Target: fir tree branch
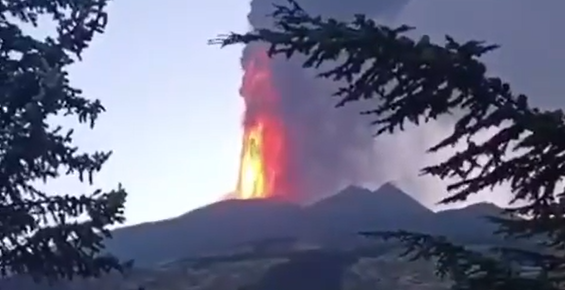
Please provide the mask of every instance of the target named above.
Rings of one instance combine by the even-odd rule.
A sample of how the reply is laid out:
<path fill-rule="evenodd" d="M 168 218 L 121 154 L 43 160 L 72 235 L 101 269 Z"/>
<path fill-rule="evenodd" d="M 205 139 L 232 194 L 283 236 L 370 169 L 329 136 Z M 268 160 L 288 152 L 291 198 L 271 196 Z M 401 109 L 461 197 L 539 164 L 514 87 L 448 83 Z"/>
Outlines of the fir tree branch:
<path fill-rule="evenodd" d="M 406 249 L 400 256 L 407 257 L 411 260 L 417 260 L 421 259 L 436 262 L 436 275 L 441 278 L 450 278 L 454 283 L 451 289 L 485 289 L 508 290 L 512 289 L 537 290 L 543 289 L 552 290 L 561 289 L 556 286 L 558 281 L 548 278 L 545 269 L 540 267 L 534 275 L 524 275 L 522 267 L 503 262 L 495 256 L 471 250 L 462 246 L 452 244 L 444 237 L 439 237 L 403 231 L 393 232 L 365 232 L 360 234 L 367 237 L 377 237 L 386 240 L 392 239 L 401 243 Z"/>

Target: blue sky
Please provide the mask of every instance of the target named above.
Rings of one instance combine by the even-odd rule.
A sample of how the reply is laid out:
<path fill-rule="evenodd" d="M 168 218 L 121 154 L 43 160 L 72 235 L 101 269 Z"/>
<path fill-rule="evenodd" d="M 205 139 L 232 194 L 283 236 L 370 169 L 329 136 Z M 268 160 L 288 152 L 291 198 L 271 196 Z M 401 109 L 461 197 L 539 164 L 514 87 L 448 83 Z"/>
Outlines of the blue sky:
<path fill-rule="evenodd" d="M 244 1 L 220 0 L 201 1 L 196 6 L 190 1 L 162 0 L 150 1 L 114 1 L 109 10 L 110 20 L 106 33 L 97 38 L 82 63 L 72 69 L 71 76 L 75 86 L 81 87 L 88 98 L 100 98 L 107 109 L 94 131 L 81 128 L 76 135 L 77 143 L 87 149 L 112 149 L 115 153 L 95 182 L 95 186 L 109 189 L 122 182 L 130 194 L 127 203 L 128 224 L 170 217 L 215 200 L 232 189 L 235 184 L 239 148 L 240 120 L 242 105 L 238 92 L 241 75 L 239 60 L 241 47 L 221 49 L 207 45 L 207 40 L 221 33 L 247 30 L 246 16 L 250 5 Z M 79 193 L 89 188 L 65 177 L 49 184 L 50 189 L 59 193 Z"/>

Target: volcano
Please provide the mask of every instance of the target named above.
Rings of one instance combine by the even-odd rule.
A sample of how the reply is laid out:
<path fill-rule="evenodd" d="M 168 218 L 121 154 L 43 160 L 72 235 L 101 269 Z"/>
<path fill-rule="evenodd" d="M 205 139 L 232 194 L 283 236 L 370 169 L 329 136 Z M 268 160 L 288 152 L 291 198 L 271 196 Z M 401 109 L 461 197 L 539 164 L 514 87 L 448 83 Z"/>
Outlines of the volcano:
<path fill-rule="evenodd" d="M 267 198 L 241 200 L 237 199 L 221 201 L 189 212 L 176 218 L 122 228 L 114 231 L 114 238 L 107 242 L 108 250 L 123 259 L 134 259 L 138 265 L 147 266 L 180 258 L 230 252 L 250 242 L 266 240 L 291 240 L 302 241 L 322 247 L 332 247 L 360 239 L 356 232 L 368 230 L 396 230 L 401 229 L 431 233 L 465 236 L 459 229 L 475 228 L 473 241 L 487 240 L 492 238 L 490 225 L 480 217 L 485 213 L 482 206 L 477 206 L 437 213 L 432 212 L 409 195 L 391 184 L 386 184 L 376 190 L 370 190 L 362 187 L 350 186 L 334 195 L 307 206 L 301 206 L 284 200 Z M 456 223 L 453 222 L 452 216 L 457 216 Z"/>
<path fill-rule="evenodd" d="M 334 234 L 346 234 L 353 235 L 360 231 L 405 229 L 410 230 L 425 230 L 434 217 L 434 213 L 407 194 L 390 183 L 388 183 L 373 191 L 366 188 L 354 186 L 349 186 L 335 195 L 315 203 L 306 210 L 310 219 L 314 221 L 317 229 L 323 228 L 323 232 Z"/>

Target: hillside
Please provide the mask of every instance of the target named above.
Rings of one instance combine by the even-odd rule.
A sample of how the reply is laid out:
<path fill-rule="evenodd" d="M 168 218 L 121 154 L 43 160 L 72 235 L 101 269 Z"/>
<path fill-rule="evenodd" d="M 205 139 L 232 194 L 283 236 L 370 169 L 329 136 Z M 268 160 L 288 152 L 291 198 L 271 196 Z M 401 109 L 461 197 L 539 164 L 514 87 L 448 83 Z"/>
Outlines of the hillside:
<path fill-rule="evenodd" d="M 422 205 L 406 193 L 391 184 L 386 184 L 374 191 L 365 188 L 350 186 L 336 194 L 306 207 L 274 200 L 227 200 L 194 210 L 176 218 L 152 223 L 147 223 L 119 229 L 114 232 L 114 239 L 108 242 L 109 250 L 124 259 L 135 259 L 138 266 L 152 266 L 183 257 L 230 251 L 246 243 L 258 240 L 279 239 L 283 238 L 294 239 L 329 247 L 341 247 L 345 245 L 356 245 L 360 239 L 356 232 L 367 230 L 392 230 L 403 229 L 452 236 L 464 242 L 477 242 L 490 239 L 492 229 L 480 216 L 485 213 L 480 206 L 472 206 L 461 209 L 435 213 Z M 474 229 L 472 238 L 460 229 Z"/>
<path fill-rule="evenodd" d="M 346 188 L 337 194 L 320 201 L 306 208 L 306 214 L 316 225 L 324 225 L 327 230 L 348 233 L 354 233 L 367 230 L 376 229 L 392 230 L 401 228 L 404 229 L 421 229 L 432 221 L 434 213 L 430 210 L 419 203 L 407 194 L 390 184 L 386 184 L 374 191 L 364 188 L 351 186 Z"/>
<path fill-rule="evenodd" d="M 29 289 L 40 290 L 136 290 L 141 288 L 149 290 L 284 290 L 288 289 L 299 290 L 324 289 L 331 290 L 372 290 L 376 288 L 406 290 L 414 289 L 427 290 L 437 290 L 448 289 L 448 283 L 437 279 L 433 274 L 431 264 L 424 262 L 409 262 L 398 259 L 393 251 L 373 255 L 352 251 L 338 251 L 309 250 L 305 251 L 293 251 L 283 254 L 257 254 L 251 253 L 229 256 L 192 259 L 188 261 L 178 261 L 150 270 L 136 269 L 123 278 L 116 275 L 111 275 L 98 280 L 78 281 L 50 286 L 37 286 L 28 280 L 10 281 L 14 284 L 3 284 L 2 289 L 25 290 Z"/>
<path fill-rule="evenodd" d="M 374 285 L 381 285 L 386 289 L 444 289 L 446 284 L 434 278 L 430 264 L 401 261 L 397 257 L 397 245 L 378 242 L 360 237 L 357 232 L 364 230 L 394 230 L 401 229 L 445 235 L 460 242 L 478 244 L 491 244 L 496 241 L 491 233 L 493 228 L 481 217 L 499 214 L 500 209 L 491 204 L 477 204 L 465 208 L 434 213 L 391 184 L 386 184 L 374 191 L 360 187 L 350 186 L 336 194 L 311 205 L 302 207 L 297 205 L 274 200 L 227 200 L 197 209 L 176 218 L 118 229 L 114 232 L 115 238 L 108 242 L 109 250 L 125 259 L 136 259 L 136 268 L 125 278 L 113 275 L 98 280 L 80 281 L 48 287 L 35 285 L 28 280 L 17 277 L 0 282 L 0 289 L 17 290 L 91 290 L 129 290 L 142 286 L 149 290 L 200 289 L 262 290 L 295 289 L 357 290 L 374 289 Z M 301 279 L 306 272 L 310 279 Z"/>
<path fill-rule="evenodd" d="M 486 216 L 501 216 L 501 209 L 495 205 L 490 203 L 477 203 L 461 209 L 455 209 L 438 212 L 435 216 L 436 221 L 433 232 L 438 235 L 450 236 L 452 240 L 463 243 L 484 244 L 499 243 L 501 239 L 491 234 L 496 230 L 496 225 L 487 222 Z"/>

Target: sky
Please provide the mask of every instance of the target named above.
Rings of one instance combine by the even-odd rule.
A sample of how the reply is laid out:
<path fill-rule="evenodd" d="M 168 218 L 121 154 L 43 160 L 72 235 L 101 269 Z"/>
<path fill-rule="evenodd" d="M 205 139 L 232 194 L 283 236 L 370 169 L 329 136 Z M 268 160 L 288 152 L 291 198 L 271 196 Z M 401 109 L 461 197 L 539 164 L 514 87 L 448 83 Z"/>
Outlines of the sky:
<path fill-rule="evenodd" d="M 126 212 L 128 224 L 167 218 L 217 200 L 234 187 L 238 162 L 242 105 L 238 92 L 241 75 L 239 60 L 241 47 L 221 49 L 207 45 L 208 39 L 230 31 L 245 31 L 248 26 L 246 20 L 249 5 L 244 1 L 220 0 L 199 1 L 197 5 L 191 5 L 192 1 L 162 0 L 158 1 L 114 1 L 108 9 L 109 21 L 106 32 L 98 37 L 84 56 L 84 61 L 71 69 L 71 80 L 75 86 L 84 90 L 84 97 L 101 99 L 107 110 L 100 118 L 95 130 L 77 128 L 76 143 L 86 150 L 113 150 L 114 154 L 95 181 L 95 187 L 111 189 L 121 182 L 129 193 Z M 48 188 L 57 193 L 80 193 L 90 189 L 68 177 L 48 183 Z"/>
<path fill-rule="evenodd" d="M 102 115 L 95 130 L 81 128 L 76 135 L 77 144 L 88 150 L 111 149 L 115 153 L 95 181 L 95 187 L 111 189 L 121 182 L 129 193 L 126 209 L 127 225 L 172 217 L 217 200 L 234 188 L 240 147 L 242 103 L 238 93 L 241 77 L 240 59 L 241 47 L 220 48 L 207 45 L 207 40 L 219 34 L 232 31 L 243 32 L 248 28 L 246 18 L 249 8 L 248 1 L 220 0 L 197 1 L 163 0 L 155 1 L 114 1 L 109 9 L 110 21 L 105 34 L 99 35 L 81 63 L 71 69 L 71 78 L 74 85 L 83 89 L 86 97 L 101 99 L 108 112 Z M 546 106 L 564 105 L 557 96 L 565 89 L 564 82 L 560 81 L 565 73 L 565 38 L 553 33 L 555 23 L 563 23 L 561 15 L 565 1 L 559 0 L 537 2 L 526 0 L 458 0 L 411 1 L 399 17 L 398 22 L 412 24 L 436 39 L 447 33 L 463 39 L 470 37 L 492 41 L 504 45 L 502 50 L 488 58 L 496 73 L 512 81 L 520 91 L 539 96 L 535 101 Z M 49 183 L 48 188 L 57 193 L 79 193 L 90 189 L 73 180 L 65 178 Z M 389 146 L 398 149 L 395 144 L 418 142 L 418 134 L 430 134 L 426 130 L 388 140 Z M 430 190 L 408 180 L 407 187 L 413 191 Z M 417 160 L 417 164 L 428 160 Z"/>

